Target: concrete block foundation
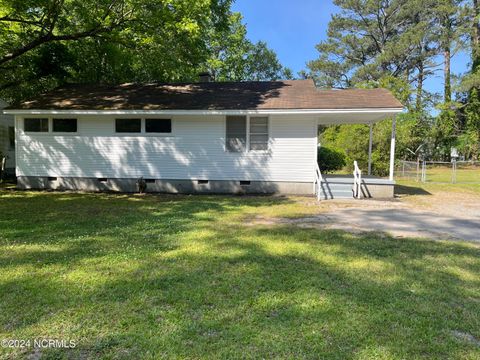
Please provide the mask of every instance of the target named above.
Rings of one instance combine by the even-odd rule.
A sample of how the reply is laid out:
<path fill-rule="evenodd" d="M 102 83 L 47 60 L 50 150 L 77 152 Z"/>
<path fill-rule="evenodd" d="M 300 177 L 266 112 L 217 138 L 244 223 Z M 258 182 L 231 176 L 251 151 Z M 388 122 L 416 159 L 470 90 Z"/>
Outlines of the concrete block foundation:
<path fill-rule="evenodd" d="M 170 193 L 191 194 L 195 193 L 224 194 L 278 194 L 313 195 L 313 184 L 300 182 L 277 182 L 255 181 L 205 180 L 143 179 L 147 182 L 146 192 L 159 193 Z M 137 179 L 129 178 L 109 178 L 49 177 L 39 177 L 19 176 L 17 179 L 17 188 L 22 189 L 65 190 L 100 192 L 107 192 L 109 191 L 131 193 L 138 192 Z"/>

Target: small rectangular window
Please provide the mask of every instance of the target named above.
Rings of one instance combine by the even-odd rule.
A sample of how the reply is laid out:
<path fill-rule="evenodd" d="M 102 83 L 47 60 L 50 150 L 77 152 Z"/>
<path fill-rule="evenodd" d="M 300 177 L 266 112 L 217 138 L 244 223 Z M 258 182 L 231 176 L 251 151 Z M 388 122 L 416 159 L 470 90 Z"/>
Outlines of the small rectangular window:
<path fill-rule="evenodd" d="M 154 179 L 145 179 L 145 183 L 156 183 L 156 180 Z"/>
<path fill-rule="evenodd" d="M 140 133 L 141 131 L 141 119 L 116 119 L 116 130 L 114 130 L 118 133 Z"/>
<path fill-rule="evenodd" d="M 250 117 L 250 150 L 268 150 L 268 117 Z"/>
<path fill-rule="evenodd" d="M 77 132 L 77 119 L 73 118 L 70 119 L 66 118 L 54 118 L 53 121 L 53 132 Z"/>
<path fill-rule="evenodd" d="M 104 183 L 107 182 L 107 178 L 98 178 L 97 181 L 100 182 Z"/>
<path fill-rule="evenodd" d="M 251 182 L 249 181 L 240 181 L 240 185 L 243 186 L 247 186 L 251 185 Z"/>
<path fill-rule="evenodd" d="M 9 128 L 8 126 L 9 144 L 10 150 L 13 150 L 15 147 L 15 128 L 12 126 L 10 126 Z"/>
<path fill-rule="evenodd" d="M 172 129 L 171 124 L 171 119 L 145 119 L 145 132 L 148 133 L 171 133 Z"/>
<path fill-rule="evenodd" d="M 48 132 L 49 130 L 48 122 L 48 118 L 25 118 L 24 121 L 24 130 L 27 132 Z"/>
<path fill-rule="evenodd" d="M 240 152 L 245 151 L 246 147 L 246 116 L 226 116 L 226 149 L 231 152 Z"/>
<path fill-rule="evenodd" d="M 57 181 L 57 177 L 47 177 L 47 180 L 50 181 Z"/>
<path fill-rule="evenodd" d="M 198 179 L 197 184 L 202 185 L 202 184 L 204 185 L 209 183 L 209 181 L 207 180 L 199 180 Z"/>

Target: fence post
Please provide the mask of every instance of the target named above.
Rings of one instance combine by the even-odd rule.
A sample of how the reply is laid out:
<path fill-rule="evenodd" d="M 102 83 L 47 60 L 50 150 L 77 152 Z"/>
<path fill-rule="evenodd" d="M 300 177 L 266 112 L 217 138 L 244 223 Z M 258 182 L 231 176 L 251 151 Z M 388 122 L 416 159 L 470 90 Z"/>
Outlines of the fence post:
<path fill-rule="evenodd" d="M 422 163 L 422 169 L 421 180 L 424 184 L 426 181 L 426 162 L 425 159 Z"/>
<path fill-rule="evenodd" d="M 452 183 L 455 184 L 456 182 L 456 173 L 457 167 L 456 160 L 454 159 L 452 159 Z"/>
<path fill-rule="evenodd" d="M 420 164 L 420 160 L 417 156 L 416 167 L 416 182 L 420 181 L 419 180 Z"/>

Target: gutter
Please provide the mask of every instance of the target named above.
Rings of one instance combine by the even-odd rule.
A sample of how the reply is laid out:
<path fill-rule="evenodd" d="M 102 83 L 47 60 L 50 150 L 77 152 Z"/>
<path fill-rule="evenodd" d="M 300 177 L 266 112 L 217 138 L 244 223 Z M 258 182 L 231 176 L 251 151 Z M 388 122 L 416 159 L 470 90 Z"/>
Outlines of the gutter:
<path fill-rule="evenodd" d="M 354 108 L 350 109 L 293 109 L 237 110 L 63 110 L 9 109 L 4 110 L 4 114 L 19 115 L 258 115 L 262 114 L 269 115 L 306 115 L 329 114 L 359 114 L 363 113 L 394 114 L 403 112 L 404 108 L 363 108 L 357 109 Z"/>

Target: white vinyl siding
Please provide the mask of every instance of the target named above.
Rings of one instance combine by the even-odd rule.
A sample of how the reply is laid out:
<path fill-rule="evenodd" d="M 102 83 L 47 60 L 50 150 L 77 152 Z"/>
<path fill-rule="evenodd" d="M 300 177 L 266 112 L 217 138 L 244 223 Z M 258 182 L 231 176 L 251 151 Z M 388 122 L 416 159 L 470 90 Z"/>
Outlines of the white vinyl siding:
<path fill-rule="evenodd" d="M 298 116 L 269 116 L 269 149 L 266 151 L 226 152 L 226 125 L 225 116 L 215 116 L 173 116 L 171 124 L 172 134 L 115 134 L 115 120 L 119 116 L 77 116 L 78 132 L 73 134 L 37 133 L 24 133 L 22 117 L 18 117 L 17 160 L 17 176 L 95 177 L 100 178 L 127 178 L 186 179 L 274 181 L 312 182 L 314 177 L 314 167 L 316 156 L 316 142 L 315 119 Z"/>

